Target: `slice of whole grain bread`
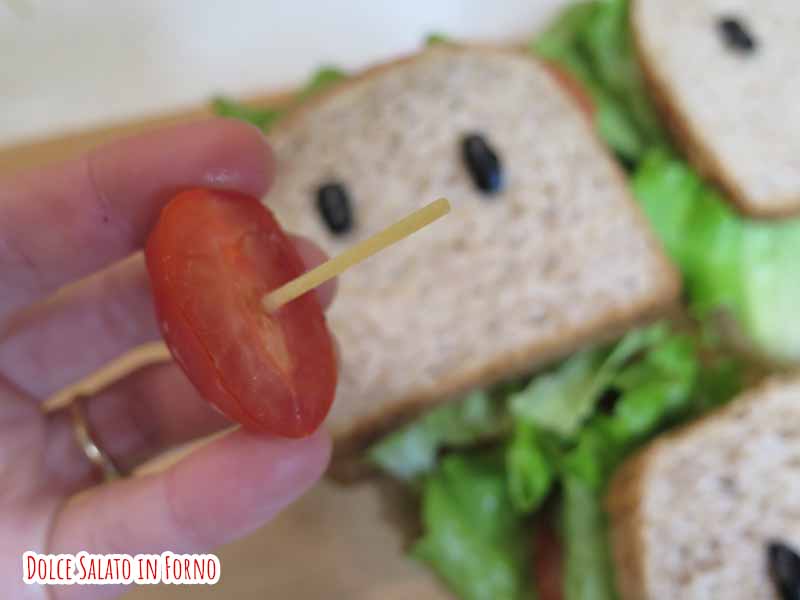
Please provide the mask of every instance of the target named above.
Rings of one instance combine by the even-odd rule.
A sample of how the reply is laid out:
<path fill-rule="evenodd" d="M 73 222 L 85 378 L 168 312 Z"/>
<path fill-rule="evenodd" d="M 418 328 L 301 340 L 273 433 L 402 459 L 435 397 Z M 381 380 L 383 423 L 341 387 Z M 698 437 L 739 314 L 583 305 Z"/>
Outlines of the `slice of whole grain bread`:
<path fill-rule="evenodd" d="M 800 459 L 800 376 L 772 380 L 742 395 L 730 405 L 676 432 L 663 436 L 625 463 L 612 480 L 607 501 L 611 522 L 611 538 L 619 590 L 624 600 L 655 599 L 698 599 L 718 598 L 743 599 L 778 598 L 767 572 L 767 542 L 775 540 L 800 549 Z"/>
<path fill-rule="evenodd" d="M 630 196 L 623 175 L 594 134 L 590 123 L 541 64 L 521 52 L 442 45 L 410 58 L 376 68 L 341 85 L 299 109 L 270 134 L 277 159 L 276 183 L 265 200 L 288 230 L 311 237 L 332 256 L 441 195 L 450 198 L 453 208 L 449 216 L 342 275 L 328 319 L 341 347 L 341 375 L 336 401 L 327 422 L 336 440 L 336 456 L 352 455 L 386 430 L 420 410 L 469 390 L 534 368 L 585 345 L 612 336 L 667 309 L 678 296 L 679 281 Z M 502 192 L 487 197 L 474 186 L 461 157 L 461 139 L 470 132 L 481 132 L 501 158 L 506 181 Z M 318 186 L 332 181 L 343 183 L 349 192 L 355 225 L 348 234 L 334 235 L 326 226 L 316 208 Z"/>
<path fill-rule="evenodd" d="M 729 197 L 744 213 L 758 217 L 777 217 L 800 212 L 800 78 L 797 73 L 800 57 L 797 34 L 800 29 L 800 2 L 783 0 L 741 1 L 735 0 L 632 0 L 632 30 L 640 61 L 656 102 L 679 142 L 696 167 L 723 187 Z M 751 38 L 752 50 L 746 50 L 746 40 L 736 46 L 725 31 L 735 30 L 738 23 L 745 36 L 733 34 L 736 39 Z"/>

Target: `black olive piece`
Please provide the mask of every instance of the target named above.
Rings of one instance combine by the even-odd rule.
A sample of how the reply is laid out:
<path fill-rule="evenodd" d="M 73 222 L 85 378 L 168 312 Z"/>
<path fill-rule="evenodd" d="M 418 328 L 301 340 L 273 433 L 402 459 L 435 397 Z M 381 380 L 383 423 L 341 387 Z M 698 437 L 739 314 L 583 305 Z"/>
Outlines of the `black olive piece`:
<path fill-rule="evenodd" d="M 353 225 L 353 219 L 351 205 L 347 190 L 343 184 L 336 182 L 332 182 L 321 185 L 317 191 L 317 207 L 320 214 L 326 224 L 332 233 L 337 234 L 344 234 L 351 230 Z"/>
<path fill-rule="evenodd" d="M 782 600 L 800 600 L 800 557 L 791 547 L 780 541 L 773 540 L 767 544 L 767 560 L 769 573 Z"/>
<path fill-rule="evenodd" d="M 717 26 L 719 31 L 728 47 L 740 53 L 751 53 L 755 50 L 757 45 L 754 37 L 748 31 L 742 21 L 734 17 L 723 17 L 718 20 Z"/>
<path fill-rule="evenodd" d="M 461 144 L 462 156 L 472 180 L 478 189 L 487 194 L 492 194 L 501 190 L 503 186 L 503 170 L 498 156 L 482 135 L 475 133 L 464 136 Z"/>

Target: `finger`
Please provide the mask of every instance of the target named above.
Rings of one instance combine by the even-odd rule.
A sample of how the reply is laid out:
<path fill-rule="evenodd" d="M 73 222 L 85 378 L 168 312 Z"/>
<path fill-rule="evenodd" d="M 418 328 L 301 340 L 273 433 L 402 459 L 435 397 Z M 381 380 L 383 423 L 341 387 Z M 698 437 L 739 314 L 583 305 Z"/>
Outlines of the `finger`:
<path fill-rule="evenodd" d="M 83 158 L 24 173 L 0 182 L 0 317 L 43 296 L 64 284 L 91 273 L 139 249 L 164 203 L 180 189 L 200 186 L 238 190 L 259 197 L 266 192 L 272 173 L 272 159 L 264 138 L 256 128 L 241 122 L 222 119 L 214 119 L 150 133 L 102 146 Z"/>
<path fill-rule="evenodd" d="M 35 305 L 14 317 L 0 336 L 0 370 L 14 383 L 33 397 L 44 399 L 65 386 L 82 378 L 131 348 L 160 338 L 148 278 L 142 255 L 138 253 L 128 259 L 61 290 L 46 301 Z"/>
<path fill-rule="evenodd" d="M 139 370 L 92 396 L 80 399 L 93 441 L 110 456 L 114 464 L 124 472 L 129 472 L 146 461 L 168 449 L 229 427 L 232 423 L 201 397 L 177 365 L 167 362 L 146 367 Z M 61 489 L 66 493 L 72 493 L 90 484 L 96 483 L 97 475 L 87 457 L 75 441 L 72 421 L 69 410 L 65 409 L 52 414 L 48 426 L 48 436 L 52 453 L 48 462 L 48 469 L 61 483 Z"/>
<path fill-rule="evenodd" d="M 36 305 L 14 317 L 4 332 L 0 330 L 0 369 L 12 382 L 32 396 L 42 399 L 86 376 L 132 348 L 158 339 L 160 335 L 154 314 L 150 284 L 142 256 L 137 254 L 60 291 L 48 301 Z M 327 258 L 323 251 L 305 238 L 293 237 L 308 269 L 313 268 Z M 335 282 L 329 282 L 317 289 L 323 308 L 329 305 L 335 291 Z"/>
<path fill-rule="evenodd" d="M 74 553 L 82 549 L 92 553 L 159 553 L 168 550 L 178 553 L 195 553 L 208 551 L 256 530 L 302 494 L 322 475 L 330 456 L 329 436 L 321 432 L 302 440 L 283 440 L 251 434 L 238 430 L 204 446 L 162 473 L 115 482 L 79 496 L 65 506 L 54 523 L 50 545 L 47 551 L 51 553 Z M 63 586 L 52 589 L 57 600 L 105 598 L 120 590 L 109 590 L 102 586 Z"/>
<path fill-rule="evenodd" d="M 187 443 L 232 426 L 232 422 L 202 398 L 179 367 L 171 361 L 143 367 L 92 395 L 79 398 L 92 438 L 111 458 L 115 466 L 124 472 L 130 472 L 145 462 L 176 446 Z M 71 493 L 97 482 L 98 474 L 74 437 L 74 427 L 70 410 L 66 408 L 49 414 L 47 436 L 49 441 L 48 470 L 62 493 Z M 338 356 L 338 342 L 334 339 Z"/>

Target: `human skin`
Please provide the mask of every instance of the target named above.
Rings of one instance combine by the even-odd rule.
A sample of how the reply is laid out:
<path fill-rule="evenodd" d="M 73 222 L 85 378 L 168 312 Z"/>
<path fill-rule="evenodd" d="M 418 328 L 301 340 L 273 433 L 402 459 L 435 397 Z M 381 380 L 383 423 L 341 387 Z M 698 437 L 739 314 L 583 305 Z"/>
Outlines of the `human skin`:
<path fill-rule="evenodd" d="M 68 411 L 44 412 L 41 403 L 56 391 L 85 376 L 131 348 L 159 338 L 141 249 L 163 205 L 179 190 L 198 186 L 233 190 L 262 198 L 268 191 L 275 165 L 262 133 L 246 124 L 219 118 L 149 133 L 103 146 L 78 159 L 0 179 L 0 505 L 0 576 L 14 598 L 111 598 L 126 591 L 122 586 L 29 586 L 22 584 L 22 553 L 27 550 L 45 553 L 178 553 L 207 552 L 258 529 L 319 479 L 330 458 L 330 440 L 323 430 L 303 440 L 285 440 L 234 429 L 161 471 L 104 483 L 74 439 Z M 230 423 L 200 398 L 178 367 L 166 362 L 136 371 L 86 400 L 85 412 L 95 440 L 123 470 L 129 471 L 170 447 L 225 429 Z M 294 239 L 308 266 L 320 263 L 325 255 L 308 240 Z M 325 307 L 333 300 L 333 283 L 316 290 Z"/>

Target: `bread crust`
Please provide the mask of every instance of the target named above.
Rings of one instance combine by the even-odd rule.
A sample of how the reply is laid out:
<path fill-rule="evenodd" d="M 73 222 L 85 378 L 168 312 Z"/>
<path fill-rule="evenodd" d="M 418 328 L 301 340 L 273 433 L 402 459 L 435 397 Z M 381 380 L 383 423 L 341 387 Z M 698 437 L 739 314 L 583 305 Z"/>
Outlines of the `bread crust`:
<path fill-rule="evenodd" d="M 644 540 L 642 534 L 644 527 L 640 501 L 644 484 L 643 475 L 647 470 L 651 454 L 645 451 L 628 460 L 616 473 L 612 481 L 606 501 L 606 509 L 610 520 L 609 537 L 615 574 L 616 588 L 624 600 L 643 600 L 647 598 L 644 575 L 645 553 Z"/>
<path fill-rule="evenodd" d="M 673 138 L 699 173 L 719 186 L 724 193 L 726 199 L 735 206 L 738 211 L 749 217 L 767 220 L 785 218 L 800 214 L 800 195 L 787 198 L 774 199 L 766 206 L 752 203 L 736 181 L 736 177 L 726 170 L 721 160 L 698 132 L 694 130 L 685 116 L 686 112 L 669 83 L 658 72 L 656 57 L 651 56 L 643 39 L 637 16 L 639 11 L 641 0 L 631 0 L 629 18 L 632 41 L 649 96 Z"/>
<path fill-rule="evenodd" d="M 584 119 L 587 144 L 595 144 L 600 154 L 609 161 L 627 202 L 627 207 L 635 216 L 635 221 L 646 237 L 648 250 L 656 259 L 659 284 L 634 305 L 613 310 L 594 322 L 583 322 L 573 330 L 563 330 L 547 339 L 540 339 L 530 346 L 497 356 L 480 368 L 455 372 L 440 380 L 434 388 L 410 395 L 378 415 L 363 419 L 345 431 L 334 431 L 335 445 L 332 474 L 340 480 L 352 480 L 366 472 L 361 457 L 362 451 L 389 431 L 409 421 L 426 409 L 477 387 L 485 387 L 511 377 L 529 373 L 588 345 L 612 340 L 632 327 L 650 322 L 666 313 L 675 306 L 679 297 L 681 284 L 678 271 L 667 259 L 660 244 L 650 229 L 645 217 L 632 197 L 622 170 L 611 157 L 591 124 Z M 332 97 L 398 66 L 426 59 L 427 51 L 373 66 L 355 77 L 335 85 L 296 109 L 275 127 L 276 133 L 295 126 L 308 113 Z M 530 54 L 514 49 L 503 49 L 487 46 L 479 46 L 481 52 L 505 54 L 524 58 L 539 65 L 543 64 Z M 558 85 L 557 92 L 579 112 L 580 109 L 569 94 Z M 455 50 L 476 47 L 450 44 L 447 46 Z M 446 51 L 439 47 L 429 52 Z"/>
<path fill-rule="evenodd" d="M 272 127 L 270 134 L 290 128 L 305 115 L 337 94 L 370 79 L 374 78 L 396 67 L 402 66 L 424 58 L 429 49 L 406 54 L 374 64 L 339 82 L 331 85 L 302 103 L 295 106 Z M 478 49 L 484 51 L 526 57 L 540 64 L 542 61 L 523 48 L 511 48 L 488 44 L 472 43 L 468 44 L 448 41 L 440 43 L 454 49 Z"/>

